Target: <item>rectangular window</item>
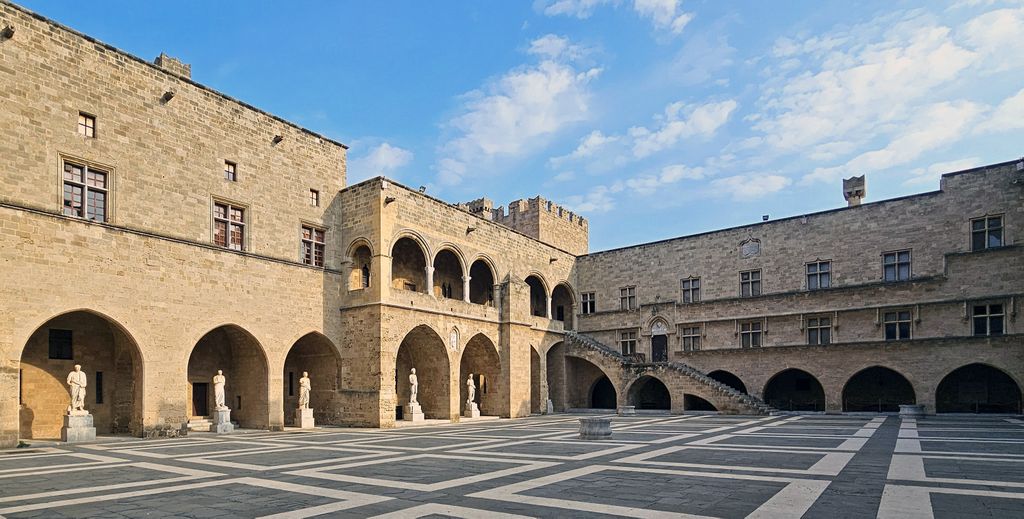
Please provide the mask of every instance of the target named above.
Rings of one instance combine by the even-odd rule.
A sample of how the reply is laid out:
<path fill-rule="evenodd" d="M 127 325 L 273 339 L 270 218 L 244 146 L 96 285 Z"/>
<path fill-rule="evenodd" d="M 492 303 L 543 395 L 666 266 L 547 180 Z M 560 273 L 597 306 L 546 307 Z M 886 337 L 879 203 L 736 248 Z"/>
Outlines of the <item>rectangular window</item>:
<path fill-rule="evenodd" d="M 96 122 L 96 117 L 82 112 L 80 112 L 78 120 L 78 133 L 86 137 L 95 138 Z"/>
<path fill-rule="evenodd" d="M 910 279 L 911 275 L 911 250 L 902 250 L 900 251 L 889 252 L 883 254 L 883 279 L 887 282 L 905 281 Z"/>
<path fill-rule="evenodd" d="M 96 404 L 103 404 L 103 393 L 104 395 L 103 386 L 103 372 L 97 370 L 95 373 L 94 385 L 95 401 Z"/>
<path fill-rule="evenodd" d="M 310 189 L 310 196 L 309 194 L 310 205 L 313 207 L 319 207 L 320 203 L 320 194 L 318 190 Z"/>
<path fill-rule="evenodd" d="M 581 296 L 582 305 L 581 306 L 582 310 L 581 310 L 584 315 L 594 314 L 596 310 L 596 298 L 594 292 L 587 293 L 582 293 Z"/>
<path fill-rule="evenodd" d="M 971 228 L 972 250 L 977 251 L 1000 247 L 1003 246 L 1003 229 L 1002 216 L 990 216 L 971 220 Z"/>
<path fill-rule="evenodd" d="M 65 161 L 63 172 L 63 215 L 103 222 L 107 222 L 108 173 L 82 165 Z"/>
<path fill-rule="evenodd" d="M 762 321 L 752 321 L 750 322 L 741 323 L 740 327 L 741 347 L 744 348 L 748 348 L 761 347 L 762 343 Z"/>
<path fill-rule="evenodd" d="M 906 340 L 911 338 L 911 312 L 908 310 L 898 310 L 900 311 L 884 312 L 884 318 L 885 340 Z"/>
<path fill-rule="evenodd" d="M 761 269 L 740 272 L 740 293 L 741 297 L 751 297 L 761 295 Z"/>
<path fill-rule="evenodd" d="M 681 301 L 684 303 L 694 303 L 700 301 L 700 278 L 690 278 L 681 280 L 681 288 L 682 292 Z"/>
<path fill-rule="evenodd" d="M 693 326 L 691 327 L 682 327 L 680 331 L 681 345 L 684 352 L 700 351 L 701 341 L 701 330 L 700 326 Z"/>
<path fill-rule="evenodd" d="M 831 318 L 827 317 L 815 317 L 807 319 L 807 336 L 809 345 L 826 345 L 831 343 Z"/>
<path fill-rule="evenodd" d="M 233 182 L 237 181 L 237 165 L 229 161 L 225 161 L 224 172 L 225 179 Z"/>
<path fill-rule="evenodd" d="M 637 308 L 636 304 L 635 287 L 625 287 L 620 289 L 620 310 L 633 310 Z"/>
<path fill-rule="evenodd" d="M 830 287 L 831 275 L 831 261 L 817 261 L 806 264 L 807 290 L 825 289 Z"/>
<path fill-rule="evenodd" d="M 985 304 L 981 305 L 973 305 L 973 336 L 996 336 L 1004 334 L 1004 306 L 1001 304 Z"/>
<path fill-rule="evenodd" d="M 72 330 L 49 329 L 49 359 L 66 360 L 73 360 L 72 337 Z"/>
<path fill-rule="evenodd" d="M 214 241 L 215 245 L 241 251 L 245 249 L 245 209 L 225 203 L 214 203 Z"/>
<path fill-rule="evenodd" d="M 324 266 L 325 244 L 325 231 L 315 228 L 307 226 L 302 226 L 302 262 L 307 265 L 322 267 Z"/>
<path fill-rule="evenodd" d="M 288 396 L 294 396 L 294 372 L 289 371 L 288 376 Z"/>
<path fill-rule="evenodd" d="M 620 333 L 620 342 L 621 350 L 623 355 L 632 355 L 636 353 L 637 345 L 637 331 L 624 331 Z"/>

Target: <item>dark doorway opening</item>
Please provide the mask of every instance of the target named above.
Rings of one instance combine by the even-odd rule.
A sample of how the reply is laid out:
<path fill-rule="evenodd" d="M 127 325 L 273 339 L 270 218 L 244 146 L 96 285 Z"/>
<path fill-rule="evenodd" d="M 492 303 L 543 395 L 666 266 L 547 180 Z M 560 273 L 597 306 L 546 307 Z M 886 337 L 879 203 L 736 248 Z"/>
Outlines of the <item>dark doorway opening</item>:
<path fill-rule="evenodd" d="M 852 377 L 846 384 L 843 391 L 843 412 L 898 412 L 901 404 L 916 404 L 916 397 L 910 382 L 900 374 L 891 369 L 876 366 L 861 371 Z"/>
<path fill-rule="evenodd" d="M 781 410 L 792 411 L 825 411 L 825 400 L 823 388 L 816 378 L 804 371 L 797 369 L 788 369 L 774 376 L 768 383 L 765 389 L 764 396 L 765 402 L 771 406 Z"/>
<path fill-rule="evenodd" d="M 615 409 L 617 404 L 616 393 L 614 387 L 608 378 L 604 376 L 596 382 L 591 391 L 591 407 L 601 409 Z"/>
<path fill-rule="evenodd" d="M 629 390 L 628 399 L 629 405 L 633 405 L 636 409 L 659 410 L 669 410 L 671 407 L 671 399 L 669 391 L 665 385 L 659 379 L 649 376 L 643 376 L 635 382 Z"/>
<path fill-rule="evenodd" d="M 709 377 L 738 391 L 745 394 L 748 394 L 747 389 L 741 379 L 733 373 L 722 370 L 715 370 L 708 374 Z"/>
<path fill-rule="evenodd" d="M 971 364 L 955 370 L 942 379 L 936 392 L 936 411 L 940 413 L 1021 413 L 1021 390 L 1015 381 L 1004 372 L 996 368 L 981 364 Z"/>
<path fill-rule="evenodd" d="M 652 362 L 668 362 L 668 343 L 666 335 L 654 335 L 652 338 Z"/>
<path fill-rule="evenodd" d="M 712 404 L 706 400 L 698 396 L 690 394 L 686 394 L 684 397 L 684 410 L 691 411 L 717 411 L 717 408 Z"/>
<path fill-rule="evenodd" d="M 208 407 L 208 383 L 192 383 L 193 389 L 192 397 L 193 403 L 193 414 L 196 416 L 209 416 Z"/>

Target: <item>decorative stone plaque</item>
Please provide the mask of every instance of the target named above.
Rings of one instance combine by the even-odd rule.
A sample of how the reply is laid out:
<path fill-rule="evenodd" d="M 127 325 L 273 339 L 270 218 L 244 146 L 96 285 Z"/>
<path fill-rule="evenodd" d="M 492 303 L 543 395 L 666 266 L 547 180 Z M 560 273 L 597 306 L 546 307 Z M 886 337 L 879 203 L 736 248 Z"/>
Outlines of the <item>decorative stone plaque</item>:
<path fill-rule="evenodd" d="M 740 254 L 742 258 L 747 258 L 759 256 L 761 251 L 761 242 L 757 239 L 752 238 L 743 241 L 740 245 Z"/>

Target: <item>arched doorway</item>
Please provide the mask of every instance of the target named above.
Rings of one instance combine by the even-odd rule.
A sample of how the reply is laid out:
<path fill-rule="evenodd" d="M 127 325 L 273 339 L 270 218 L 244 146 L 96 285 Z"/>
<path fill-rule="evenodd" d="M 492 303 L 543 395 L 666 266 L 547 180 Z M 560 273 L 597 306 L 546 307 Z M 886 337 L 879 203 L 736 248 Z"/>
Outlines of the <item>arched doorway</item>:
<path fill-rule="evenodd" d="M 571 288 L 566 283 L 561 283 L 557 285 L 552 293 L 552 319 L 563 322 L 564 329 L 572 329 L 573 321 L 573 312 L 574 300 Z"/>
<path fill-rule="evenodd" d="M 532 344 L 530 349 L 531 357 L 531 369 L 530 376 L 531 382 L 530 386 L 531 404 L 531 413 L 536 414 L 540 414 L 546 412 L 546 403 L 541 393 L 541 382 L 545 372 L 542 368 L 540 355 L 536 348 Z"/>
<path fill-rule="evenodd" d="M 564 352 L 566 347 L 564 342 L 558 342 L 551 346 L 548 350 L 545 357 L 546 374 L 546 379 L 548 390 L 548 397 L 552 402 L 554 410 L 558 412 L 563 412 L 567 410 L 568 406 L 566 387 L 566 359 Z"/>
<path fill-rule="evenodd" d="M 891 369 L 879 366 L 875 366 L 862 370 L 850 378 L 845 385 L 842 394 L 844 412 L 898 412 L 900 404 L 916 404 L 916 396 L 911 384 L 903 375 Z"/>
<path fill-rule="evenodd" d="M 689 411 L 719 411 L 716 407 L 704 398 L 690 394 L 684 394 L 684 410 Z"/>
<path fill-rule="evenodd" d="M 78 364 L 87 377 L 85 409 L 92 414 L 98 434 L 128 433 L 141 437 L 143 414 L 143 363 L 137 343 L 119 323 L 97 313 L 82 310 L 66 313 L 52 318 L 36 329 L 24 346 L 20 360 L 19 436 L 28 439 L 58 439 L 71 397 L 66 382 L 68 374 Z"/>
<path fill-rule="evenodd" d="M 655 320 L 651 327 L 651 345 L 652 349 L 651 362 L 668 362 L 668 327 L 666 323 L 660 319 Z"/>
<path fill-rule="evenodd" d="M 667 410 L 671 409 L 671 397 L 668 389 L 662 381 L 655 377 L 645 375 L 636 380 L 631 386 L 627 395 L 627 399 L 628 405 L 635 406 L 636 409 L 651 410 Z"/>
<path fill-rule="evenodd" d="M 466 383 L 469 375 L 473 374 L 476 391 L 475 400 L 478 404 L 481 415 L 501 416 L 501 409 L 502 397 L 498 381 L 501 374 L 501 363 L 494 343 L 486 336 L 478 333 L 469 340 L 461 357 L 459 383 L 460 390 L 459 409 L 460 414 L 465 411 L 468 390 Z"/>
<path fill-rule="evenodd" d="M 601 376 L 593 385 L 590 392 L 589 407 L 596 409 L 617 409 L 617 397 L 615 389 L 613 385 L 607 376 Z"/>
<path fill-rule="evenodd" d="M 777 374 L 767 383 L 764 393 L 764 401 L 769 405 L 778 409 L 789 411 L 825 411 L 825 400 L 823 388 L 815 377 L 800 369 L 787 369 Z"/>
<path fill-rule="evenodd" d="M 489 264 L 482 259 L 478 259 L 471 265 L 470 272 L 470 302 L 487 306 L 493 306 L 493 290 L 495 283 L 495 276 Z"/>
<path fill-rule="evenodd" d="M 298 406 L 299 394 L 299 382 L 304 372 L 308 373 L 311 385 L 310 398 L 310 406 L 313 410 L 316 424 L 326 425 L 339 423 L 339 406 L 337 396 L 341 367 L 341 358 L 334 344 L 322 334 L 312 331 L 297 340 L 290 349 L 285 359 L 283 378 L 284 383 L 283 394 L 284 418 L 285 424 L 291 425 L 295 423 L 295 410 Z"/>
<path fill-rule="evenodd" d="M 370 284 L 372 253 L 367 245 L 361 244 L 355 248 L 350 256 L 351 262 L 351 268 L 349 280 L 349 290 L 359 290 L 365 288 L 369 288 Z"/>
<path fill-rule="evenodd" d="M 748 394 L 746 386 L 739 377 L 732 373 L 724 370 L 716 370 L 708 373 L 708 377 L 732 388 L 744 394 Z"/>
<path fill-rule="evenodd" d="M 214 409 L 214 393 L 211 380 L 220 369 L 226 378 L 225 391 L 225 403 L 231 410 L 231 418 L 244 428 L 269 428 L 268 379 L 268 364 L 262 346 L 248 331 L 236 325 L 223 325 L 208 332 L 196 343 L 190 355 L 187 374 L 188 390 L 188 416 L 197 417 L 209 416 Z"/>
<path fill-rule="evenodd" d="M 451 249 L 444 249 L 437 253 L 433 263 L 434 271 L 434 275 L 433 284 L 435 297 L 448 299 L 463 300 L 463 268 L 461 259 Z"/>
<path fill-rule="evenodd" d="M 426 325 L 420 325 L 409 332 L 403 339 L 396 354 L 396 412 L 408 403 L 410 387 L 408 379 L 411 368 L 416 368 L 418 381 L 418 401 L 426 418 L 443 419 L 447 420 L 452 418 L 454 412 L 451 408 L 450 393 L 451 384 L 449 360 L 445 343 L 435 331 Z"/>
<path fill-rule="evenodd" d="M 988 365 L 976 363 L 961 367 L 946 375 L 939 384 L 936 393 L 936 411 L 940 413 L 1022 413 L 1021 389 L 1014 379 L 1002 370 Z"/>
<path fill-rule="evenodd" d="M 427 292 L 426 273 L 426 257 L 423 249 L 417 241 L 407 237 L 403 237 L 396 241 L 392 249 L 392 267 L 391 272 L 392 288 L 425 293 Z"/>
<path fill-rule="evenodd" d="M 525 280 L 530 289 L 530 311 L 533 316 L 545 317 L 547 310 L 547 292 L 546 285 L 538 276 L 530 275 Z"/>

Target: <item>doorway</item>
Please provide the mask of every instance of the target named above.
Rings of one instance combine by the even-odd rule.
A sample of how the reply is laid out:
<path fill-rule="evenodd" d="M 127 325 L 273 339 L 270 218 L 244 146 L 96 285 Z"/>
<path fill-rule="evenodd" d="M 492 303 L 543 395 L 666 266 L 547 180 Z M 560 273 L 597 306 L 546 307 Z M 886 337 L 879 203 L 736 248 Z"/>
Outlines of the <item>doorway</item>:
<path fill-rule="evenodd" d="M 652 338 L 652 362 L 668 362 L 668 343 L 666 335 L 654 335 Z"/>
<path fill-rule="evenodd" d="M 193 383 L 192 392 L 192 398 L 193 416 L 208 416 L 208 391 L 209 383 Z"/>

